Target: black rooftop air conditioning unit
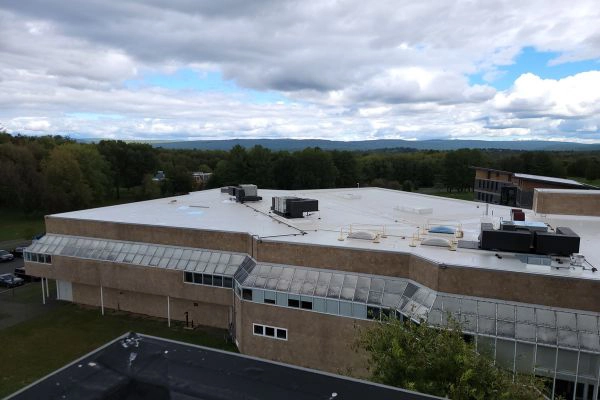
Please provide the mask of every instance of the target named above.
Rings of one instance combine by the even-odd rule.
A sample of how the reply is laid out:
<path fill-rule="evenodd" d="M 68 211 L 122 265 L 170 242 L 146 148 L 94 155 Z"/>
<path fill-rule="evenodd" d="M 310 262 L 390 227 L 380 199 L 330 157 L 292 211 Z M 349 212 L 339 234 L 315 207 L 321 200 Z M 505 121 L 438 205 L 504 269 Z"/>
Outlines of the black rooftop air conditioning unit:
<path fill-rule="evenodd" d="M 532 234 L 528 231 L 517 231 L 495 230 L 481 230 L 481 240 L 480 245 L 481 249 L 512 252 L 527 253 L 531 252 Z"/>
<path fill-rule="evenodd" d="M 556 227 L 556 233 L 550 232 L 535 232 L 535 252 L 538 254 L 550 255 L 569 256 L 572 254 L 579 252 L 580 242 L 580 237 L 568 227 Z"/>
<path fill-rule="evenodd" d="M 305 212 L 309 212 L 318 211 L 318 200 L 294 197 L 287 197 L 284 196 L 280 197 L 272 197 L 272 204 L 271 208 L 275 214 L 283 216 L 287 218 L 302 218 Z"/>

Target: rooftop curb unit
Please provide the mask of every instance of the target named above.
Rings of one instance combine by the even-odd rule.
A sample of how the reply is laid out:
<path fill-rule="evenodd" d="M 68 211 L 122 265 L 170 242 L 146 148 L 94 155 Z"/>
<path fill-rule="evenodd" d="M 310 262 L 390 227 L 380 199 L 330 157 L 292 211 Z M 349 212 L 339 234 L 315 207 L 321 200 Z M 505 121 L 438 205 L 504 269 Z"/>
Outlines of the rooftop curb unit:
<path fill-rule="evenodd" d="M 271 208 L 275 214 L 288 218 L 303 218 L 305 212 L 311 212 L 318 211 L 318 200 L 288 196 L 283 196 L 279 197 L 272 197 L 272 204 Z"/>
<path fill-rule="evenodd" d="M 580 237 L 568 227 L 557 227 L 555 232 L 548 232 L 546 227 L 542 227 L 536 224 L 529 224 L 519 221 L 510 221 L 502 223 L 500 230 L 495 230 L 491 224 L 487 223 L 481 223 L 480 248 L 486 250 L 493 250 L 523 253 L 532 253 L 544 255 L 548 255 L 569 256 L 579 252 L 580 242 Z"/>
<path fill-rule="evenodd" d="M 243 203 L 248 202 L 261 201 L 263 198 L 257 195 L 257 186 L 253 184 L 241 184 L 237 186 L 227 186 L 221 188 L 221 193 L 227 193 L 231 196 L 235 197 L 237 202 Z"/>

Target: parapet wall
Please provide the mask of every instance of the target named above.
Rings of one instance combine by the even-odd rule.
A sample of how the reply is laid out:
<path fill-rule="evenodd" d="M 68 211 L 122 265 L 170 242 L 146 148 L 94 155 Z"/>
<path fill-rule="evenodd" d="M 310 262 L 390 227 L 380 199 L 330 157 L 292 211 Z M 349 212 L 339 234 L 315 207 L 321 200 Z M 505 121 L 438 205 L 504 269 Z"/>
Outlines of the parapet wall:
<path fill-rule="evenodd" d="M 258 261 L 395 277 L 410 279 L 437 291 L 460 295 L 481 297 L 590 311 L 600 312 L 600 281 L 565 277 L 556 277 L 520 272 L 447 265 L 442 265 L 413 254 L 377 250 L 357 249 L 256 239 L 247 234 L 183 229 L 93 221 L 47 218 L 47 231 L 53 233 L 185 246 L 247 253 Z M 54 257 L 52 267 L 42 264 L 26 262 L 27 272 L 37 276 L 42 276 L 90 285 L 102 285 L 120 290 L 131 290 L 151 294 L 167 295 L 211 303 L 230 304 L 231 298 L 199 298 L 199 292 L 184 284 L 181 271 L 137 267 L 98 261 L 71 259 L 67 257 Z"/>
<path fill-rule="evenodd" d="M 580 190 L 558 189 L 535 189 L 533 201 L 533 211 L 537 213 L 544 214 L 578 215 L 585 216 L 600 216 L 600 190 Z"/>

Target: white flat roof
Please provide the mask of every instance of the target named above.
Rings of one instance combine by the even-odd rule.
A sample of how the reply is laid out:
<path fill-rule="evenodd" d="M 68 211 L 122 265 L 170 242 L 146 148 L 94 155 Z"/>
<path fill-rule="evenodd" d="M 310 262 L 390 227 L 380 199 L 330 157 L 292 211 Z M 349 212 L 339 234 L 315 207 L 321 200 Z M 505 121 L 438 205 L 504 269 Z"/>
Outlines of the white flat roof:
<path fill-rule="evenodd" d="M 510 207 L 440 197 L 378 188 L 353 188 L 290 191 L 258 189 L 263 201 L 239 204 L 218 189 L 194 192 L 187 195 L 58 214 L 52 217 L 117 222 L 124 223 L 248 233 L 270 241 L 313 244 L 348 248 L 377 250 L 416 254 L 433 261 L 450 265 L 599 280 L 600 272 L 593 273 L 588 269 L 552 268 L 548 266 L 526 264 L 513 254 L 503 253 L 501 259 L 494 255 L 498 252 L 461 248 L 451 251 L 446 248 L 422 246 L 411 247 L 412 237 L 427 227 L 442 225 L 459 227 L 464 233 L 464 240 L 477 241 L 482 220 L 499 224 L 501 219 L 510 220 Z M 593 265 L 600 268 L 600 217 L 549 215 L 536 215 L 532 210 L 524 210 L 527 220 L 543 222 L 553 227 L 568 226 L 581 237 L 580 252 Z M 318 199 L 320 211 L 301 219 L 287 219 L 270 213 L 272 196 L 294 196 Z M 344 238 L 350 229 L 386 233 L 379 243 L 358 239 L 338 240 L 342 230 Z"/>
<path fill-rule="evenodd" d="M 545 193 L 561 194 L 572 195 L 576 194 L 577 195 L 598 196 L 600 200 L 600 190 L 573 189 L 558 189 L 540 188 L 536 188 L 535 191 Z"/>
<path fill-rule="evenodd" d="M 552 177 L 535 175 L 519 173 L 515 173 L 513 177 L 519 178 L 539 181 L 543 181 L 555 183 L 572 185 L 584 187 L 585 185 L 581 183 L 574 180 L 561 178 Z"/>

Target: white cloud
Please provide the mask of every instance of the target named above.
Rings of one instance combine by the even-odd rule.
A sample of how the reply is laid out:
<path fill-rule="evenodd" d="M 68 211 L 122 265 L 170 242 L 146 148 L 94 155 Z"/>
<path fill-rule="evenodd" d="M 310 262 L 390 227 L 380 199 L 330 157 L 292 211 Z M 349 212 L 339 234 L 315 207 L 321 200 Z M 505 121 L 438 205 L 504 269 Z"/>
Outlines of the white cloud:
<path fill-rule="evenodd" d="M 512 112 L 516 114 L 524 114 L 528 116 L 550 116 L 558 118 L 584 118 L 591 117 L 600 112 L 600 71 L 591 71 L 581 73 L 558 80 L 548 79 L 542 79 L 534 74 L 530 73 L 519 76 L 512 88 L 505 92 L 497 94 L 494 100 L 494 104 L 498 110 Z"/>
<path fill-rule="evenodd" d="M 202 3 L 186 1 L 148 1 L 90 2 L 31 0 L 5 0 L 0 6 L 0 125 L 16 132 L 79 134 L 83 136 L 136 138 L 315 137 L 346 140 L 382 137 L 520 138 L 600 141 L 600 70 L 581 73 L 558 80 L 542 79 L 533 71 L 518 78 L 510 89 L 499 92 L 489 85 L 471 85 L 467 75 L 478 73 L 491 81 L 502 73 L 501 67 L 512 64 L 524 46 L 559 54 L 551 63 L 600 59 L 600 10 L 594 0 L 571 2 L 538 0 L 511 4 L 498 0 L 474 2 L 410 1 L 368 4 L 357 0 L 334 2 L 227 1 Z M 241 87 L 279 94 L 276 100 L 258 101 L 244 91 L 200 91 L 148 86 L 131 89 L 126 82 L 141 78 L 142 73 L 173 73 L 182 68 L 192 69 L 202 74 L 215 70 Z"/>

